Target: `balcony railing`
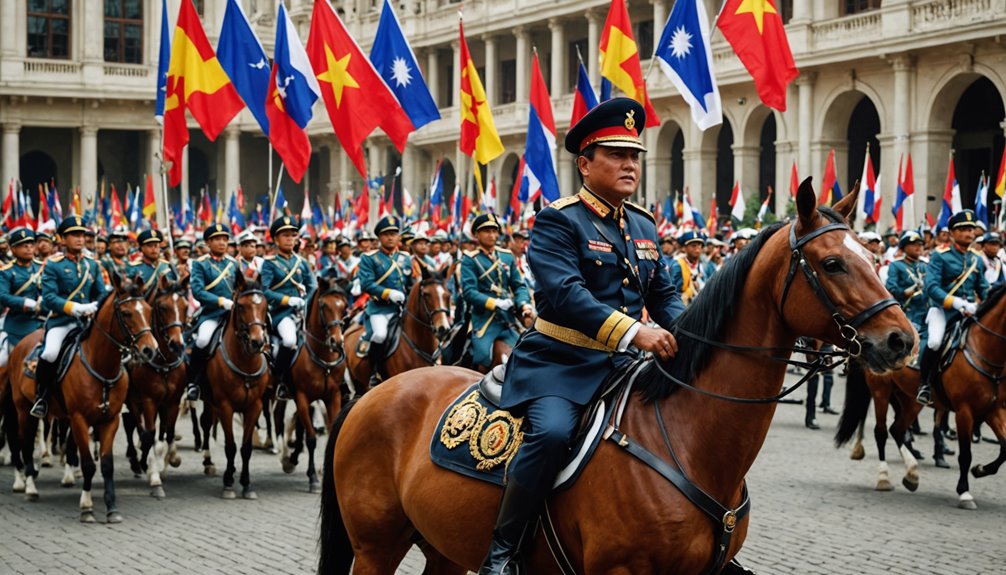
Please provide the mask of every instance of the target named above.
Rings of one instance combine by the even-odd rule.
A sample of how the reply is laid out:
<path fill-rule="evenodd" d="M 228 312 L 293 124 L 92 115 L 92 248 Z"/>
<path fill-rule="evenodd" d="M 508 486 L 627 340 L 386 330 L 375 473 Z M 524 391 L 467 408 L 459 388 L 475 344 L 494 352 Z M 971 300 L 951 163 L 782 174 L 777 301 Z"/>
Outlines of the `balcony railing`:
<path fill-rule="evenodd" d="M 117 64 L 104 64 L 104 76 L 109 77 L 138 78 L 147 78 L 150 74 L 150 67 L 139 65 Z"/>
<path fill-rule="evenodd" d="M 859 14 L 813 24 L 813 45 L 816 50 L 824 48 L 875 41 L 882 37 L 882 16 L 880 12 L 867 12 Z"/>
<path fill-rule="evenodd" d="M 27 59 L 23 61 L 24 69 L 25 76 L 36 75 L 74 75 L 79 74 L 82 65 L 78 62 L 55 60 L 45 60 Z"/>
<path fill-rule="evenodd" d="M 927 2 L 918 3 L 912 6 L 912 32 L 921 32 L 946 28 L 952 26 L 957 27 L 1001 19 L 1003 15 L 1003 2 L 994 0 L 934 0 Z"/>

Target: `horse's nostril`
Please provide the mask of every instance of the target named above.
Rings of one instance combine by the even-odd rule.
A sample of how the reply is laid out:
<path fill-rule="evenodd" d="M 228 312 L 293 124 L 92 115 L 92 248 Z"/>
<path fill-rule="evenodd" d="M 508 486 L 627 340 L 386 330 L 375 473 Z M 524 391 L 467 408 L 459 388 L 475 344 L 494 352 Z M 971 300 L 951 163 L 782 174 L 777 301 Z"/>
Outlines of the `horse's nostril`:
<path fill-rule="evenodd" d="M 907 341 L 904 334 L 900 331 L 896 331 L 891 333 L 888 339 L 888 346 L 892 351 L 901 352 L 905 350 Z"/>

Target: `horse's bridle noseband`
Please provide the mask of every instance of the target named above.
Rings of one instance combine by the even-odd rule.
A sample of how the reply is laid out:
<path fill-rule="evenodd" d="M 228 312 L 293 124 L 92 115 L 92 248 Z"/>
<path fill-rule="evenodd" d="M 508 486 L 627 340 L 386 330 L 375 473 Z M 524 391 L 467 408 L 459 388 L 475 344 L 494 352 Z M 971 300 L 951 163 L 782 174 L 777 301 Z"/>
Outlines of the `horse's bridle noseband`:
<path fill-rule="evenodd" d="M 822 226 L 799 238 L 796 235 L 796 221 L 790 225 L 789 240 L 791 258 L 780 304 L 780 312 L 784 311 L 787 295 L 798 268 L 801 270 L 812 290 L 828 310 L 839 329 L 840 335 L 846 343 L 846 350 L 850 358 L 858 358 L 862 351 L 862 347 L 857 328 L 874 316 L 889 307 L 898 305 L 896 300 L 891 297 L 883 298 L 848 319 L 837 307 L 822 285 L 814 268 L 807 260 L 803 252 L 804 247 L 811 241 L 826 233 L 834 231 L 849 231 L 849 226 L 843 223 L 833 222 Z"/>
<path fill-rule="evenodd" d="M 251 295 L 259 295 L 265 302 L 265 294 L 263 290 L 259 289 L 250 289 L 239 293 L 234 299 L 234 305 L 231 313 L 235 322 L 236 334 L 244 349 L 248 354 L 262 353 L 265 349 L 254 349 L 251 344 L 250 333 L 250 329 L 255 326 L 261 326 L 266 333 L 269 334 L 270 328 L 267 313 L 265 321 L 256 321 L 246 322 L 238 312 L 242 306 L 239 302 L 241 298 Z"/>
<path fill-rule="evenodd" d="M 141 329 L 134 333 L 126 323 L 121 313 L 121 309 L 124 304 L 138 301 L 142 302 L 146 302 L 146 298 L 142 296 L 131 296 L 119 299 L 117 296 L 113 301 L 114 317 L 117 325 L 127 341 L 124 343 L 118 340 L 110 333 L 104 330 L 96 320 L 96 313 L 93 325 L 121 351 L 131 355 L 140 355 L 136 347 L 136 343 L 142 335 L 152 332 L 152 327 L 148 326 Z"/>

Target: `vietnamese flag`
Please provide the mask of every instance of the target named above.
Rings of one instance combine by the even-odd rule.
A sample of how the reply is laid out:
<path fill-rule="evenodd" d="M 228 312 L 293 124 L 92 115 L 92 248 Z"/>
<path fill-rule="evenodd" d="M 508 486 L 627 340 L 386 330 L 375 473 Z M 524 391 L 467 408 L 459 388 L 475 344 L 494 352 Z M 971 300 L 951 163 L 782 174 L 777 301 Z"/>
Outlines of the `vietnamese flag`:
<path fill-rule="evenodd" d="M 782 111 L 786 111 L 786 92 L 788 84 L 799 74 L 790 49 L 781 17 L 776 7 L 777 0 L 726 0 L 721 10 L 717 24 L 752 77 L 760 98 L 767 106 Z"/>
<path fill-rule="evenodd" d="M 170 64 L 168 69 L 167 90 L 164 115 L 164 160 L 170 164 L 169 185 L 174 186 L 181 184 L 182 174 L 182 152 L 189 139 L 185 113 L 186 109 L 190 111 L 210 141 L 214 141 L 219 134 L 244 107 L 243 102 L 221 66 L 207 38 L 191 0 L 182 0 L 172 44 Z"/>
<path fill-rule="evenodd" d="M 660 126 L 660 120 L 649 99 L 641 69 L 637 45 L 632 32 L 632 27 L 624 0 L 612 0 L 600 40 L 601 75 L 625 93 L 629 97 L 643 104 L 646 114 L 646 127 Z"/>
<path fill-rule="evenodd" d="M 400 153 L 404 150 L 409 133 L 415 129 L 402 107 L 361 49 L 327 0 L 315 0 L 306 50 L 321 91 L 332 126 L 343 148 L 365 181 L 367 177 L 362 146 L 364 140 L 379 126 L 386 133 Z"/>

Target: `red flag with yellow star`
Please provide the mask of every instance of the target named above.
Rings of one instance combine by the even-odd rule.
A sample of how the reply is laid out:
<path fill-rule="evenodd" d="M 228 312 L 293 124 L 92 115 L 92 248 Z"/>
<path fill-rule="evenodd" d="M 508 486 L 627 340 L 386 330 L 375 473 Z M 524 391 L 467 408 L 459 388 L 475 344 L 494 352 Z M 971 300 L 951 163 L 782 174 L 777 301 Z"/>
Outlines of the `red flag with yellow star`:
<path fill-rule="evenodd" d="M 786 92 L 788 84 L 799 74 L 790 49 L 781 17 L 776 7 L 776 0 L 726 0 L 718 20 L 719 28 L 753 78 L 760 98 L 767 106 L 782 111 L 786 111 Z"/>
<path fill-rule="evenodd" d="M 660 126 L 660 119 L 653 107 L 648 96 L 641 68 L 637 45 L 634 38 L 628 12 L 624 0 L 613 0 L 607 16 L 600 40 L 601 75 L 625 93 L 625 95 L 643 104 L 646 114 L 646 127 Z"/>
<path fill-rule="evenodd" d="M 486 94 L 469 51 L 464 34 L 463 23 L 459 23 L 460 35 L 460 59 L 459 63 L 461 71 L 460 96 L 461 106 L 461 122 L 459 146 L 462 152 L 481 164 L 486 164 L 501 155 L 504 151 L 487 99 Z M 480 178 L 480 171 L 475 169 L 476 178 Z"/>
<path fill-rule="evenodd" d="M 345 27 L 328 0 L 315 1 L 306 51 L 319 84 L 333 128 L 343 148 L 361 175 L 367 177 L 362 147 L 364 140 L 379 126 L 400 152 L 404 150 L 408 136 L 414 127 L 398 101 Z"/>

